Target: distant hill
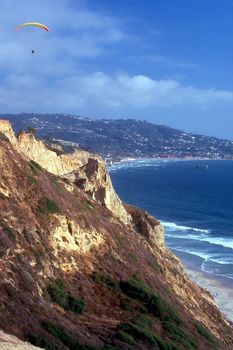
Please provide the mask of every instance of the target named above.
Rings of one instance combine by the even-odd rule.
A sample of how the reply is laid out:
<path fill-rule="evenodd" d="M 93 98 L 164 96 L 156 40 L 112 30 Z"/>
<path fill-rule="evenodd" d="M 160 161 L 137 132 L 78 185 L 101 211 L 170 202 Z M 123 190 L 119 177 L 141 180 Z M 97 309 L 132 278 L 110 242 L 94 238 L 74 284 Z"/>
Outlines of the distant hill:
<path fill-rule="evenodd" d="M 0 118 L 7 119 L 12 122 L 16 130 L 31 127 L 35 128 L 39 137 L 53 138 L 77 143 L 81 147 L 98 153 L 105 157 L 113 158 L 113 159 L 129 157 L 137 158 L 138 157 L 194 157 L 218 159 L 233 159 L 233 141 L 232 141 L 188 133 L 165 126 L 161 125 L 157 125 L 144 121 L 140 121 L 129 119 L 122 119 L 114 120 L 110 119 L 94 120 L 74 115 L 56 114 L 19 114 L 17 115 L 1 115 Z"/>

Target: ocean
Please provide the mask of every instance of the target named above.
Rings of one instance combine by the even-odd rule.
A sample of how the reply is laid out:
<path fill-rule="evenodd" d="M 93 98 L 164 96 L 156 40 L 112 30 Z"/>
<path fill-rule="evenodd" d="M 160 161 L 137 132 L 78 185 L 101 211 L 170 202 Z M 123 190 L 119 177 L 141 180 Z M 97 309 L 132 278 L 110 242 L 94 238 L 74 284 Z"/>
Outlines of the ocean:
<path fill-rule="evenodd" d="M 209 160 L 139 160 L 125 162 L 109 167 L 111 178 L 114 186 L 121 199 L 136 206 L 144 209 L 161 221 L 165 229 L 165 242 L 174 253 L 179 256 L 185 265 L 189 267 L 189 262 L 195 261 L 195 268 L 210 275 L 232 282 L 233 278 L 233 161 Z"/>

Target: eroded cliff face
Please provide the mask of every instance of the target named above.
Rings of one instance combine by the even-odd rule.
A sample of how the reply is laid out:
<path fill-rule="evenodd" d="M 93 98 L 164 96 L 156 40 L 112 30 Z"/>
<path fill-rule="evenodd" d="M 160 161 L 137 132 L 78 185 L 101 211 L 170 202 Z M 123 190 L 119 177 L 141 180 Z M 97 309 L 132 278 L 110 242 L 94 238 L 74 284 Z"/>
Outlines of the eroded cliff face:
<path fill-rule="evenodd" d="M 106 170 L 106 166 L 102 160 L 94 158 L 88 158 L 87 163 L 78 169 L 69 174 L 65 176 L 73 182 L 77 186 L 84 191 L 99 203 L 105 206 L 119 219 L 126 224 L 130 224 L 132 219 L 130 214 L 128 213 L 123 204 L 116 193 L 114 189 L 109 175 Z"/>
<path fill-rule="evenodd" d="M 49 321 L 64 328 L 76 341 L 103 349 L 105 344 L 111 345 L 116 349 L 137 350 L 150 349 L 152 339 L 159 349 L 165 349 L 158 345 L 161 337 L 171 344 L 178 335 L 173 332 L 183 332 L 181 337 L 192 337 L 188 346 L 181 342 L 178 347 L 169 348 L 183 350 L 194 349 L 191 344 L 196 344 L 196 349 L 204 350 L 221 349 L 233 349 L 233 330 L 230 324 L 219 311 L 209 293 L 192 283 L 186 275 L 178 259 L 168 250 L 164 244 L 162 227 L 158 221 L 142 210 L 127 205 L 123 205 L 113 190 L 109 176 L 100 160 L 86 154 L 81 161 L 82 165 L 68 173 L 63 173 L 63 169 L 69 165 L 58 154 L 50 156 L 50 152 L 55 152 L 47 149 L 30 134 L 22 134 L 18 139 L 11 135 L 7 126 L 6 133 L 9 140 L 0 137 L 0 272 L 0 328 L 23 339 L 46 340 L 47 344 L 52 341 L 58 349 L 71 349 L 53 329 L 53 334 L 45 322 Z M 148 311 L 148 302 L 127 295 L 120 288 L 122 282 L 131 280 L 143 282 L 149 286 L 140 296 L 153 292 L 165 299 L 176 311 L 169 306 L 165 306 L 165 315 L 153 317 L 153 308 Z M 221 341 L 214 345 L 197 330 L 196 321 L 200 321 Z M 118 336 L 125 324 L 136 332 L 134 345 L 126 343 Z M 150 330 L 154 335 L 145 339 L 147 333 L 134 323 L 135 318 L 149 317 Z M 28 139 L 32 141 L 33 161 L 44 160 L 40 153 L 48 156 L 43 169 L 31 162 L 29 157 L 30 147 L 26 146 Z M 172 309 L 181 320 L 177 322 L 176 329 L 166 321 Z M 45 166 L 52 162 L 53 156 L 57 163 L 56 171 L 47 172 Z M 78 309 L 76 298 L 81 299 L 85 306 L 81 315 L 73 311 Z M 78 160 L 73 157 L 69 162 L 78 167 Z M 68 308 L 67 299 L 72 304 L 73 312 Z M 58 169 L 62 176 L 56 176 Z M 55 297 L 51 290 L 56 291 Z M 62 295 L 61 300 L 56 295 Z"/>
<path fill-rule="evenodd" d="M 163 227 L 158 220 L 157 220 L 146 212 L 138 208 L 128 205 L 125 204 L 125 207 L 131 218 L 131 224 L 135 231 L 139 233 L 144 237 L 145 237 L 148 242 L 153 246 L 153 245 L 157 246 L 164 247 L 164 231 Z"/>
<path fill-rule="evenodd" d="M 17 142 L 15 144 L 16 149 L 27 156 L 31 159 L 35 161 L 48 171 L 56 175 L 62 175 L 71 172 L 74 168 L 79 168 L 82 163 L 79 160 L 63 154 L 59 155 L 55 152 L 47 148 L 45 144 L 41 141 L 36 140 L 34 134 L 30 132 L 20 132 L 17 138 Z"/>
<path fill-rule="evenodd" d="M 16 144 L 17 140 L 15 136 L 15 134 L 12 128 L 11 123 L 7 120 L 0 120 L 0 132 L 2 132 L 9 140 L 12 144 Z"/>
<path fill-rule="evenodd" d="M 38 163 L 42 167 L 53 174 L 66 177 L 81 186 L 82 190 L 86 191 L 91 197 L 107 207 L 116 216 L 125 223 L 130 223 L 131 219 L 113 188 L 111 180 L 107 173 L 105 165 L 103 161 L 100 157 L 81 150 L 76 150 L 70 155 L 62 154 L 62 151 L 48 149 L 45 143 L 36 139 L 34 133 L 29 131 L 27 132 L 21 131 L 16 137 L 9 122 L 5 120 L 0 120 L 0 131 L 7 136 L 15 148 L 15 149 Z"/>

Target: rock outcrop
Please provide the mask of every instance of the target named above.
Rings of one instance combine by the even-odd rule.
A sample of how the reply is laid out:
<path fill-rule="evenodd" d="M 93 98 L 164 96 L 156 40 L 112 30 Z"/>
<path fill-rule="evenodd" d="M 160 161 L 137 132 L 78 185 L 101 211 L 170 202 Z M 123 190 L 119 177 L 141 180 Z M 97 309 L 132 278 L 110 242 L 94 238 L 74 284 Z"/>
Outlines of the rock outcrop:
<path fill-rule="evenodd" d="M 16 337 L 9 335 L 5 333 L 0 330 L 0 349 L 3 350 L 39 350 L 40 348 L 34 346 L 28 343 L 26 343 L 20 340 Z"/>
<path fill-rule="evenodd" d="M 17 138 L 17 142 L 15 144 L 16 149 L 20 152 L 24 154 L 31 159 L 35 161 L 39 164 L 44 168 L 50 172 L 57 175 L 62 175 L 70 172 L 77 168 L 79 168 L 82 164 L 79 160 L 64 154 L 58 155 L 56 152 L 49 149 L 46 146 L 43 141 L 38 141 L 32 132 L 25 132 L 23 131 L 18 134 Z"/>
<path fill-rule="evenodd" d="M 157 220 L 146 212 L 138 208 L 134 207 L 130 205 L 125 205 L 125 207 L 131 218 L 131 223 L 136 232 L 140 233 L 143 236 L 149 241 L 151 245 L 160 246 L 164 246 L 164 231 L 163 227 L 158 220 Z"/>
<path fill-rule="evenodd" d="M 88 158 L 87 163 L 78 169 L 71 173 L 66 175 L 67 178 L 71 179 L 74 184 L 84 191 L 99 203 L 105 206 L 119 219 L 126 224 L 130 223 L 132 219 L 119 198 L 114 189 L 109 175 L 106 170 L 106 166 L 102 160 L 94 158 Z"/>

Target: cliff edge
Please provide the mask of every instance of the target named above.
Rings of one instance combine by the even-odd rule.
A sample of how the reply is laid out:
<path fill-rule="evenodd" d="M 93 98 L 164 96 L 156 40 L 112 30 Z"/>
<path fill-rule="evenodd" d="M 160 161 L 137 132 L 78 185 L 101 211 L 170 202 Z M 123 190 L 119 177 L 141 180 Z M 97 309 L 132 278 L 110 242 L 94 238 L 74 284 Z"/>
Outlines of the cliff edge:
<path fill-rule="evenodd" d="M 39 350 L 40 348 L 34 346 L 28 343 L 26 343 L 20 340 L 16 337 L 9 335 L 5 333 L 0 330 L 0 349 L 3 350 Z"/>

